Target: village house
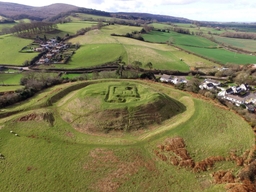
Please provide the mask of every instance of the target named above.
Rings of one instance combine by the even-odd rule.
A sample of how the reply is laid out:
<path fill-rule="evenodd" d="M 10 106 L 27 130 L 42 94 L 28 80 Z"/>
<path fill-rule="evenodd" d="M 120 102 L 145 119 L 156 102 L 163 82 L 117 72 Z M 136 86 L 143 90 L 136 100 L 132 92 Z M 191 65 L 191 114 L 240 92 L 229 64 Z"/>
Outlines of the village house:
<path fill-rule="evenodd" d="M 47 58 L 41 57 L 37 63 L 38 64 L 42 64 L 49 63 L 49 59 Z"/>
<path fill-rule="evenodd" d="M 230 87 L 227 89 L 218 93 L 218 95 L 219 97 L 224 99 L 233 103 L 237 106 L 239 106 L 242 104 L 246 105 L 244 106 L 251 104 L 250 109 L 252 112 L 252 106 L 255 106 L 256 102 L 256 95 L 252 93 L 250 93 L 250 86 L 247 84 L 242 84 L 238 86 L 234 86 Z M 248 109 L 249 111 L 249 108 Z"/>
<path fill-rule="evenodd" d="M 171 75 L 169 75 L 163 74 L 160 79 L 161 82 L 170 83 L 172 79 Z"/>
<path fill-rule="evenodd" d="M 160 79 L 161 82 L 172 83 L 176 85 L 176 84 L 187 83 L 187 81 L 184 77 L 180 77 L 169 75 L 163 74 Z"/>
<path fill-rule="evenodd" d="M 50 59 L 55 55 L 52 53 L 47 53 L 46 56 L 49 60 Z"/>
<path fill-rule="evenodd" d="M 172 83 L 176 85 L 177 84 L 185 83 L 186 85 L 187 81 L 184 77 L 174 77 L 171 81 Z"/>
<path fill-rule="evenodd" d="M 201 89 L 211 90 L 219 88 L 219 87 L 221 83 L 218 81 L 210 79 L 205 79 L 204 82 L 198 87 Z"/>
<path fill-rule="evenodd" d="M 233 103 L 238 106 L 241 106 L 239 105 L 244 104 L 245 100 L 246 99 L 237 95 L 227 94 L 226 93 L 223 97 L 223 99 L 224 99 Z"/>
<path fill-rule="evenodd" d="M 38 52 L 42 52 L 45 51 L 45 48 L 43 47 L 37 47 L 39 48 L 35 48 L 34 51 Z"/>

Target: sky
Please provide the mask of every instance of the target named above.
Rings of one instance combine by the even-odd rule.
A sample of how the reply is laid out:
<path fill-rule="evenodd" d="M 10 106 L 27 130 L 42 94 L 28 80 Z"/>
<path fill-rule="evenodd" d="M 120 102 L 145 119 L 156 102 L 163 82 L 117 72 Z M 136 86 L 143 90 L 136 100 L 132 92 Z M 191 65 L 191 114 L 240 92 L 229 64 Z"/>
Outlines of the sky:
<path fill-rule="evenodd" d="M 110 12 L 139 12 L 157 14 L 174 16 L 178 17 L 182 17 L 193 20 L 204 21 L 236 22 L 256 22 L 256 0 L 72 0 L 74 1 L 66 0 L 5 0 L 0 0 L 0 1 L 5 2 L 10 2 L 39 7 L 49 5 L 55 3 L 63 3 L 73 5 L 80 7 L 89 8 Z"/>

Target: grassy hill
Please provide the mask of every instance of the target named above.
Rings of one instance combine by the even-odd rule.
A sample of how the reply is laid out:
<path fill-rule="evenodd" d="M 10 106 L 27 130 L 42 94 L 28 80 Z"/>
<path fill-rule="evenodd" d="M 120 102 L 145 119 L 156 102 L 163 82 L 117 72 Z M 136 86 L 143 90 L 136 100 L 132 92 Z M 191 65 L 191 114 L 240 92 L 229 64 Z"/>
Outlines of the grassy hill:
<path fill-rule="evenodd" d="M 157 123 L 159 124 L 165 120 L 171 118 L 185 110 L 185 106 L 164 94 L 160 94 L 151 90 L 147 87 L 136 83 L 114 82 L 108 82 L 106 83 L 101 83 L 89 85 L 78 91 L 67 100 L 64 98 L 65 102 L 60 106 L 60 113 L 63 119 L 69 123 L 79 131 L 87 133 L 87 132 L 98 133 L 121 130 L 125 131 L 145 129 L 153 124 Z M 87 103 L 89 99 L 91 103 Z M 79 106 L 80 110 L 76 110 Z"/>
<path fill-rule="evenodd" d="M 216 163 L 208 171 L 194 172 L 188 168 L 179 168 L 167 161 L 164 161 L 154 152 L 160 150 L 159 145 L 163 144 L 167 139 L 181 137 L 186 144 L 186 150 L 196 163 L 208 157 L 218 156 L 229 157 L 229 153 L 234 150 L 239 157 L 254 145 L 254 135 L 249 125 L 240 117 L 232 112 L 198 98 L 194 98 L 189 94 L 158 83 L 149 83 L 142 81 L 129 81 L 129 83 L 137 84 L 155 92 L 163 93 L 187 106 L 185 111 L 170 119 L 148 129 L 126 133 L 115 132 L 111 134 L 85 134 L 75 130 L 70 124 L 63 121 L 58 112 L 59 108 L 77 94 L 77 90 L 91 83 L 102 85 L 100 81 L 78 82 L 61 85 L 45 90 L 30 100 L 8 108 L 4 111 L 0 111 L 0 115 L 19 109 L 22 112 L 0 119 L 0 151 L 4 158 L 0 160 L 1 180 L 0 191 L 14 191 L 20 190 L 33 191 L 57 190 L 61 191 L 65 190 L 74 191 L 80 190 L 89 191 L 143 191 L 147 190 L 154 191 L 160 190 L 173 191 L 225 191 L 223 184 L 214 184 L 214 178 L 210 176 L 215 172 L 221 170 L 231 170 L 234 175 L 238 174 L 241 167 L 236 166 L 232 161 L 223 161 Z M 91 90 L 87 93 L 97 97 L 97 92 Z M 86 89 L 81 89 L 80 96 L 86 93 Z M 85 101 L 93 103 L 89 98 L 85 97 Z M 171 152 L 163 151 L 166 156 Z M 121 81 L 113 81 L 112 83 L 117 84 Z"/>

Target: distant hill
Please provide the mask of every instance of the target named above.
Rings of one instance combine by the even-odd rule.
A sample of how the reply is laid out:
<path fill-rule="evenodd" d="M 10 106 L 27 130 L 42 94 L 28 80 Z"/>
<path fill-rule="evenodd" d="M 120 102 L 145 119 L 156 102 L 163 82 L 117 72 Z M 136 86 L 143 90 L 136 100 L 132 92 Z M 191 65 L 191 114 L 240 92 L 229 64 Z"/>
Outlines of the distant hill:
<path fill-rule="evenodd" d="M 142 19 L 151 20 L 157 20 L 159 22 L 167 22 L 184 23 L 191 23 L 192 20 L 186 19 L 186 18 L 163 15 L 159 15 L 146 13 L 132 13 L 122 12 L 118 12 L 116 13 L 112 13 L 113 16 L 126 19 L 125 18 L 130 19 L 134 18 L 138 19 L 138 18 Z"/>
<path fill-rule="evenodd" d="M 128 13 L 124 12 L 112 13 L 107 12 L 93 9 L 89 9 L 75 6 L 67 4 L 58 3 L 49 5 L 48 6 L 38 7 L 29 6 L 15 3 L 0 2 L 0 15 L 15 20 L 27 18 L 32 20 L 36 20 L 40 21 L 44 20 L 49 21 L 55 21 L 61 18 L 69 15 L 72 13 L 85 13 L 95 15 L 105 16 L 128 19 L 133 19 L 152 20 L 156 20 L 159 22 L 170 22 L 189 23 L 192 21 L 185 18 L 169 16 L 161 15 L 157 15 L 145 13 Z"/>
<path fill-rule="evenodd" d="M 47 18 L 55 16 L 61 13 L 76 10 L 78 9 L 78 7 L 71 5 L 57 3 L 59 4 L 53 4 L 48 6 L 38 7 L 29 6 L 15 3 L 12 3 L 0 2 L 0 15 L 2 15 L 9 18 L 15 19 L 19 19 L 28 18 L 36 20 L 43 20 Z"/>

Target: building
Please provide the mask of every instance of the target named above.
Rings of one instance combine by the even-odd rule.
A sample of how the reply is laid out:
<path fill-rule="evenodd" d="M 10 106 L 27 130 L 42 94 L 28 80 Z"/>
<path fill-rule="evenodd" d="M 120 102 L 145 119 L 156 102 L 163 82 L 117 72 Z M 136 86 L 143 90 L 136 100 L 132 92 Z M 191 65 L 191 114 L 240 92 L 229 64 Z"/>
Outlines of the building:
<path fill-rule="evenodd" d="M 170 75 L 163 74 L 160 79 L 161 82 L 170 83 L 172 79 L 172 76 Z"/>
<path fill-rule="evenodd" d="M 233 103 L 238 106 L 241 106 L 239 105 L 244 104 L 245 100 L 246 99 L 237 95 L 227 94 L 226 93 L 223 97 L 224 99 L 229 101 Z"/>

